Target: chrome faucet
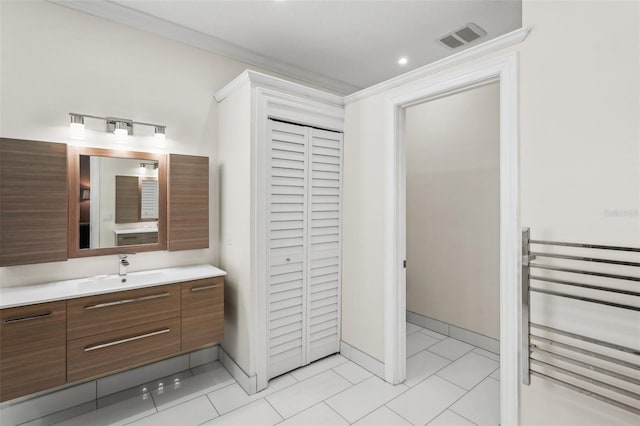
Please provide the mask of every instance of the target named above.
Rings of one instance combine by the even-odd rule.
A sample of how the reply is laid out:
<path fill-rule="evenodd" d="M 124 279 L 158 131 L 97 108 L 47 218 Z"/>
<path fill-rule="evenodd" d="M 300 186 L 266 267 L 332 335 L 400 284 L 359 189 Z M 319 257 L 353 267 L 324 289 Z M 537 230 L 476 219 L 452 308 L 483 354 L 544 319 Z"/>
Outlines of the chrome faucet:
<path fill-rule="evenodd" d="M 128 255 L 124 254 L 120 254 L 119 257 L 119 276 L 126 276 L 127 272 L 127 268 L 130 264 L 128 260 L 127 259 Z"/>

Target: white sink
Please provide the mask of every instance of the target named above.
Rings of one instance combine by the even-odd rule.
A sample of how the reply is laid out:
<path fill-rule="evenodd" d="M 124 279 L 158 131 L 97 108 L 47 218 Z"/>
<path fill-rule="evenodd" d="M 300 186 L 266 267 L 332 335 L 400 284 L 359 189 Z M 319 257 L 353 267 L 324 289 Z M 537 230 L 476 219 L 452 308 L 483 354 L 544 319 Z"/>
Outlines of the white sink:
<path fill-rule="evenodd" d="M 195 265 L 128 273 L 126 276 L 112 275 L 103 275 L 71 280 L 24 286 L 0 288 L 0 308 L 7 308 L 94 295 L 174 283 L 227 275 L 224 271 L 209 265 Z"/>

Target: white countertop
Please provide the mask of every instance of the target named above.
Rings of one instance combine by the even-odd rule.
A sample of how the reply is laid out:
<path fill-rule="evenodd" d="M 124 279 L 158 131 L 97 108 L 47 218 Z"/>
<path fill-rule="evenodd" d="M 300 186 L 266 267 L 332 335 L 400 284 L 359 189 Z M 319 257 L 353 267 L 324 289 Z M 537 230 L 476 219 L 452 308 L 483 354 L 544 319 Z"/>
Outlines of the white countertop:
<path fill-rule="evenodd" d="M 129 273 L 123 277 L 116 275 L 107 275 L 32 285 L 0 288 L 0 309 L 88 296 L 141 288 L 220 276 L 225 276 L 226 272 L 210 265 L 196 265 L 136 272 Z M 126 278 L 125 282 L 121 281 Z"/>
<path fill-rule="evenodd" d="M 139 228 L 121 229 L 117 229 L 113 231 L 117 235 L 122 234 L 143 233 L 147 233 L 158 232 L 158 228 L 156 227 L 137 227 Z"/>

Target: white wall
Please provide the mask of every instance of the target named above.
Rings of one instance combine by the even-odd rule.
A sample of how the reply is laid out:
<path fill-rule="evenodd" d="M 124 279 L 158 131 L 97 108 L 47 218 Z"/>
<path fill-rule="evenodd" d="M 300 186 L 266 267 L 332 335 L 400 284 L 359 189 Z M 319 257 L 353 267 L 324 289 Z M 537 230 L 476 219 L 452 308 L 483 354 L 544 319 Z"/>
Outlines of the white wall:
<path fill-rule="evenodd" d="M 255 366 L 252 358 L 251 337 L 255 331 L 253 325 L 254 313 L 251 309 L 252 294 L 251 259 L 251 188 L 252 177 L 251 124 L 251 88 L 249 83 L 226 97 L 220 106 L 219 149 L 220 203 L 220 223 L 221 231 L 220 266 L 228 272 L 225 290 L 225 339 L 223 347 L 248 375 L 255 375 Z"/>
<path fill-rule="evenodd" d="M 640 246 L 640 82 L 640 6 L 639 2 L 523 1 L 523 26 L 532 28 L 530 36 L 521 44 L 507 51 L 518 51 L 520 62 L 520 204 L 522 225 L 532 227 L 535 238 Z M 384 317 L 384 183 L 387 176 L 384 139 L 387 134 L 385 100 L 388 96 L 410 93 L 412 88 L 450 70 L 415 81 L 393 90 L 347 105 L 345 139 L 343 294 L 343 340 L 378 359 L 384 360 Z M 535 381 L 532 387 L 522 387 L 522 424 L 634 424 L 638 417 L 614 407 Z M 596 337 L 604 335 L 617 342 L 640 348 L 640 336 L 632 330 L 638 322 L 627 316 L 618 315 L 601 324 L 602 312 L 598 310 L 588 325 Z M 555 320 L 568 304 L 546 301 L 548 308 L 532 315 Z M 583 327 L 587 325 L 572 321 L 571 325 Z"/>
<path fill-rule="evenodd" d="M 62 142 L 97 147 L 208 156 L 210 160 L 210 249 L 175 252 L 164 251 L 140 253 L 130 259 L 132 271 L 201 263 L 218 264 L 217 138 L 218 108 L 212 94 L 249 66 L 239 62 L 43 1 L 1 1 L 0 58 L 1 65 L 0 133 L 2 137 Z M 5 267 L 0 268 L 0 286 L 12 286 L 97 275 L 118 273 L 117 256 L 101 256 L 46 264 Z M 80 143 L 69 138 L 69 112 L 125 117 L 144 122 L 155 122 L 167 125 L 167 140 L 160 147 L 152 136 L 153 128 L 137 127 L 126 145 L 115 143 L 114 135 L 104 132 L 104 122 L 90 119 L 85 120 L 86 133 L 84 141 Z"/>
<path fill-rule="evenodd" d="M 407 108 L 405 118 L 406 173 L 407 267 L 406 274 L 407 310 L 499 340 L 499 140 L 499 84 L 495 82 L 487 85 Z"/>

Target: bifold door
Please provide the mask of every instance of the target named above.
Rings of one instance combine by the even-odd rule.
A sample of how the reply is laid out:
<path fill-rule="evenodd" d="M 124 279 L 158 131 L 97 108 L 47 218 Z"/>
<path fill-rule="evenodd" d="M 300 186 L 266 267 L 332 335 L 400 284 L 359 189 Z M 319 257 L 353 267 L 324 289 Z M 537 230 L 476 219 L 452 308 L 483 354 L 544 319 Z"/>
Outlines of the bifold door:
<path fill-rule="evenodd" d="M 267 279 L 268 347 L 268 377 L 271 378 L 339 351 L 340 331 L 341 202 L 342 133 L 269 120 L 269 161 L 267 210 L 268 208 L 268 275 Z"/>

